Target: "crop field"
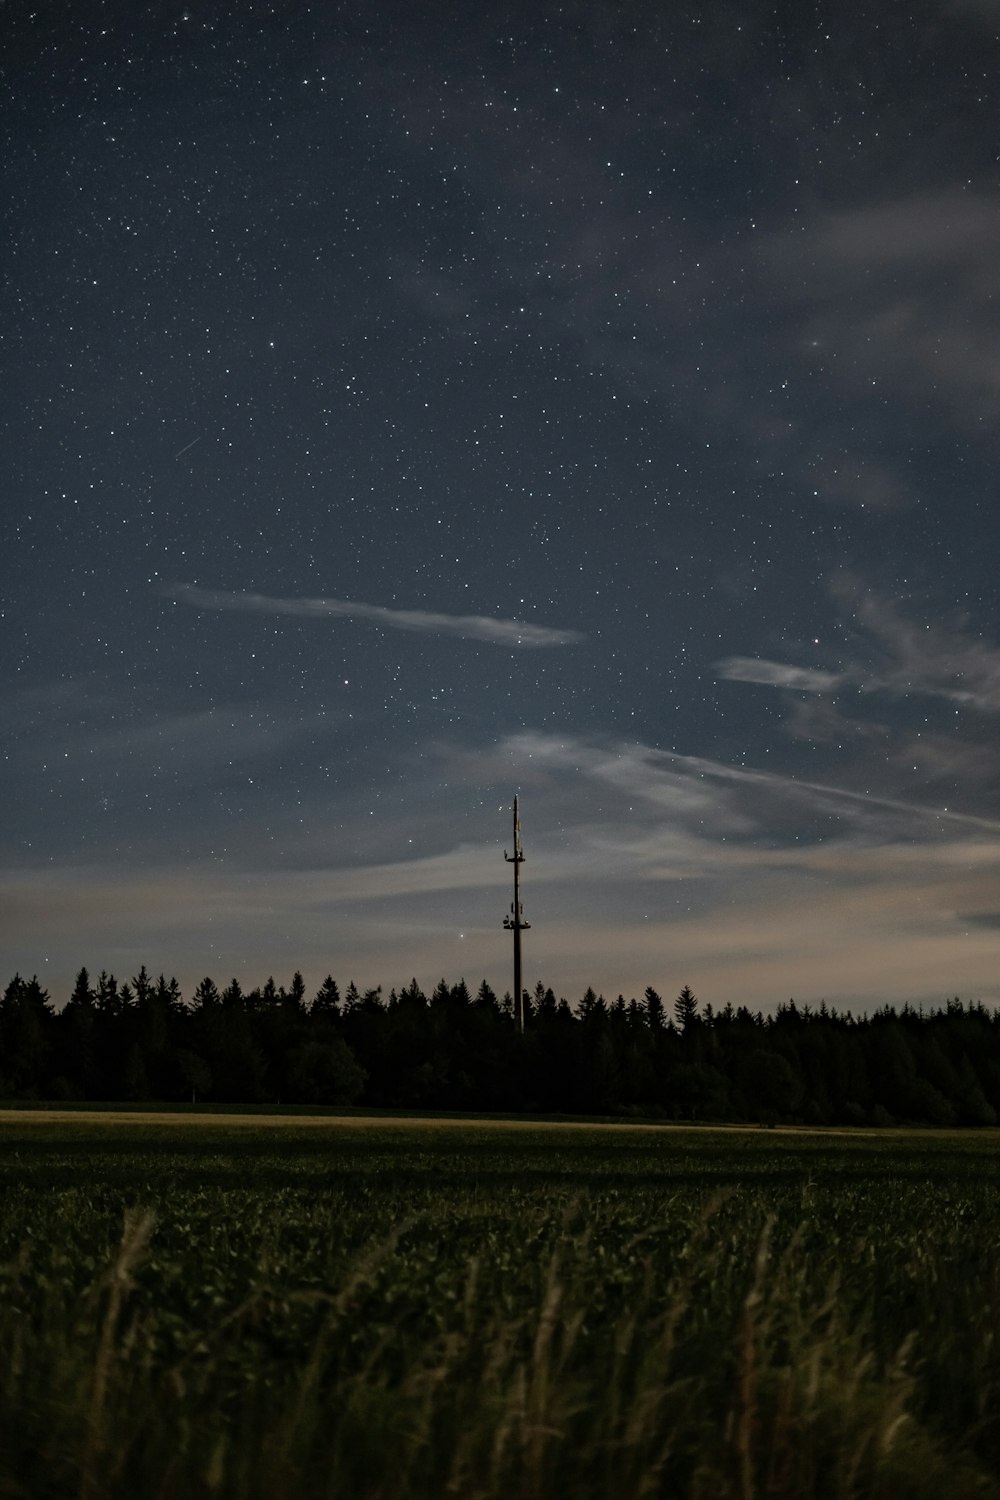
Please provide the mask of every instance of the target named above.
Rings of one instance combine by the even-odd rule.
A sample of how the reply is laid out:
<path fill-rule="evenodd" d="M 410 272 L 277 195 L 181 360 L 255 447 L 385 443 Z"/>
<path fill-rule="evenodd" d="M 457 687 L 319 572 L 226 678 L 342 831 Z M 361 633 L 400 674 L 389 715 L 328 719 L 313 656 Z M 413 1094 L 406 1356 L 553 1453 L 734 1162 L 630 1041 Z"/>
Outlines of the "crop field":
<path fill-rule="evenodd" d="M 1000 1136 L 995 1132 L 824 1132 L 286 1116 L 181 1115 L 40 1111 L 0 1112 L 0 1496 L 40 1500 L 191 1497 L 571 1500 L 856 1497 L 1000 1497 Z"/>

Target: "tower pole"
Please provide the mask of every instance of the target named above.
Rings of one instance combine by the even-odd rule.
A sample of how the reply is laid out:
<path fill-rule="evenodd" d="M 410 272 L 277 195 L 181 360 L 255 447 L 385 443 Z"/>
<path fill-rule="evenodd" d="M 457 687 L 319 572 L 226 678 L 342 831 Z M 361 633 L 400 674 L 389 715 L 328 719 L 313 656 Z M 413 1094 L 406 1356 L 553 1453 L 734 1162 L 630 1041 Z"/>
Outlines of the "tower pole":
<path fill-rule="evenodd" d="M 514 900 L 511 906 L 511 916 L 504 918 L 504 928 L 513 931 L 514 955 L 514 990 L 518 1028 L 522 1035 L 524 1030 L 524 1013 L 522 975 L 521 933 L 531 925 L 523 920 L 523 911 L 520 899 L 520 865 L 525 861 L 521 843 L 518 796 L 515 796 L 513 807 L 513 821 L 514 851 L 512 855 L 504 851 L 505 860 L 513 864 L 514 876 Z"/>

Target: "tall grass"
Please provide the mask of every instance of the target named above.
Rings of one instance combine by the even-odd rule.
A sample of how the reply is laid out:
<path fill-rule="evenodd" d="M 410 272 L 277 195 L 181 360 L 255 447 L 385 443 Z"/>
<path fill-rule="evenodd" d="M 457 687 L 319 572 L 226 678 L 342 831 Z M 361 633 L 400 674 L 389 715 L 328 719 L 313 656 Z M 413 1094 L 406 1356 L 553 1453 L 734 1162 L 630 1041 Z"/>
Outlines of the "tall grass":
<path fill-rule="evenodd" d="M 841 1500 L 997 1496 L 999 1361 L 993 1305 L 1000 1249 L 972 1225 L 957 1259 L 955 1196 L 928 1191 L 922 1232 L 905 1192 L 895 1222 L 883 1186 L 868 1198 L 858 1185 L 778 1188 L 765 1175 L 740 1186 L 677 1188 L 678 1162 L 665 1164 L 660 1184 L 630 1172 L 588 1184 L 567 1157 L 563 1173 L 528 1192 L 515 1155 L 500 1175 L 414 1171 L 371 1184 L 361 1176 L 290 1190 L 200 1184 L 196 1156 L 180 1183 L 170 1155 L 170 1174 L 144 1172 L 149 1202 L 123 1209 L 118 1194 L 79 1184 L 42 1197 L 43 1165 L 33 1191 L 14 1183 L 0 1222 L 15 1252 L 0 1269 L 0 1497 L 167 1500 L 183 1497 L 512 1500 L 685 1497 L 695 1500 Z M 950 1394 L 956 1349 L 979 1389 Z M 862 1232 L 877 1200 L 883 1202 L 881 1233 Z"/>

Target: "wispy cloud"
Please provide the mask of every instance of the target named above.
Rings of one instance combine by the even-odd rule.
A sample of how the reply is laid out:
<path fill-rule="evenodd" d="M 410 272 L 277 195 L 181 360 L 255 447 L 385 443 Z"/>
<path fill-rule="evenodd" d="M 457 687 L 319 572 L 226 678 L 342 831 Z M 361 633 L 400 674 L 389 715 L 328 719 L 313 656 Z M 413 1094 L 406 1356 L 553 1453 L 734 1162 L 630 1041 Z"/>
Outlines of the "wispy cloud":
<path fill-rule="evenodd" d="M 719 861 L 757 860 L 765 847 L 786 863 L 802 858 L 805 851 L 819 843 L 854 841 L 879 847 L 888 841 L 911 842 L 939 841 L 943 830 L 1000 840 L 1000 820 L 906 795 L 905 783 L 889 779 L 860 788 L 703 757 L 679 754 L 638 742 L 601 741 L 529 731 L 518 734 L 467 769 L 468 776 L 501 783 L 516 768 L 522 786 L 530 786 L 545 805 L 557 804 L 561 786 L 583 782 L 602 789 L 600 796 L 590 793 L 595 809 L 593 823 L 605 853 L 620 841 L 635 860 L 641 847 L 643 862 L 653 864 L 663 857 L 708 871 Z"/>
<path fill-rule="evenodd" d="M 848 583 L 841 592 L 854 603 L 857 619 L 866 627 L 888 658 L 884 669 L 873 673 L 868 683 L 899 693 L 917 693 L 938 697 L 989 713 L 1000 712 L 1000 647 L 963 632 L 960 627 L 948 628 L 934 619 L 916 620 L 907 617 L 895 604 L 870 591 L 859 590 Z"/>
<path fill-rule="evenodd" d="M 813 668 L 799 667 L 764 659 L 735 656 L 716 663 L 720 677 L 726 680 L 774 686 L 812 693 L 834 692 L 845 680 L 841 674 Z"/>
<path fill-rule="evenodd" d="M 1000 712 L 1000 647 L 965 632 L 960 624 L 950 628 L 933 619 L 911 619 L 894 603 L 850 579 L 834 582 L 833 592 L 855 628 L 860 625 L 867 636 L 869 660 L 849 662 L 837 671 L 740 656 L 725 658 L 714 664 L 721 679 L 775 687 L 801 693 L 830 694 L 849 686 L 899 697 L 913 696 L 943 699 L 989 715 Z"/>
<path fill-rule="evenodd" d="M 802 478 L 809 482 L 819 496 L 829 502 L 864 510 L 883 512 L 911 508 L 920 497 L 912 482 L 883 464 L 857 456 L 850 459 L 840 458 L 834 462 L 815 462 L 802 471 Z"/>
<path fill-rule="evenodd" d="M 122 782 L 145 779 L 168 766 L 173 776 L 188 773 L 197 778 L 257 758 L 272 757 L 298 737 L 332 729 L 337 717 L 328 710 L 292 719 L 256 705 L 218 703 L 212 707 L 182 711 L 117 693 L 96 673 L 0 697 L 0 743 L 10 764 L 21 769 L 43 763 L 77 773 L 85 766 L 88 776 L 113 776 Z"/>
<path fill-rule="evenodd" d="M 869 393 L 872 389 L 944 408 L 952 418 L 979 431 L 1000 412 L 1000 363 L 997 358 L 997 298 L 1000 282 L 995 248 L 1000 227 L 1000 211 L 992 198 L 952 189 L 861 204 L 820 216 L 800 234 L 769 237 L 761 246 L 761 264 L 785 286 L 799 284 L 800 342 L 842 379 Z"/>
<path fill-rule="evenodd" d="M 586 639 L 582 632 L 538 625 L 522 621 L 477 615 L 453 615 L 421 610 L 402 610 L 350 600 L 331 598 L 283 598 L 254 593 L 205 589 L 194 585 L 180 584 L 166 587 L 164 592 L 168 597 L 197 607 L 237 612 L 316 618 L 345 618 L 366 620 L 387 628 L 410 632 L 458 637 L 462 639 L 482 641 L 514 649 L 548 648 L 576 644 Z"/>
<path fill-rule="evenodd" d="M 904 261 L 922 264 L 937 277 L 943 261 L 967 268 L 971 272 L 995 251 L 998 214 L 995 203 L 973 194 L 951 191 L 942 193 L 903 198 L 861 208 L 831 213 L 823 220 L 818 238 L 819 247 L 830 259 L 845 265 L 856 263 L 869 270 L 874 266 L 897 266 Z"/>

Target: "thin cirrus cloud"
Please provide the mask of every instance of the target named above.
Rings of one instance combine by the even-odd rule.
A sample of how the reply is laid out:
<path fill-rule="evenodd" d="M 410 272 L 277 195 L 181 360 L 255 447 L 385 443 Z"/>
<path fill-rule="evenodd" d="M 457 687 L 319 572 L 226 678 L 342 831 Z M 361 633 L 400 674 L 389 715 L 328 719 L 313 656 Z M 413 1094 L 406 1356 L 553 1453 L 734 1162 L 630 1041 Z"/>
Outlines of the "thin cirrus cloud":
<path fill-rule="evenodd" d="M 918 195 L 831 213 L 823 220 L 818 245 L 835 262 L 894 266 L 904 261 L 922 262 L 939 274 L 944 262 L 971 270 L 993 254 L 998 221 L 997 206 L 980 195 L 949 191 L 935 194 Z"/>
<path fill-rule="evenodd" d="M 1000 222 L 998 207 L 987 195 L 948 190 L 855 205 L 819 216 L 802 234 L 773 236 L 760 248 L 765 276 L 799 288 L 791 294 L 801 320 L 802 347 L 819 352 L 838 378 L 867 391 L 877 382 L 900 397 L 943 406 L 957 422 L 977 428 L 1000 412 L 1000 377 L 996 359 L 998 270 L 995 248 Z"/>
<path fill-rule="evenodd" d="M 870 593 L 859 596 L 855 606 L 857 618 L 871 633 L 888 659 L 887 667 L 873 675 L 873 684 L 897 692 L 917 692 L 968 706 L 986 713 L 1000 712 L 1000 648 L 933 621 L 913 622 L 892 604 Z M 849 600 L 851 591 L 842 591 Z"/>
<path fill-rule="evenodd" d="M 860 457 L 830 464 L 815 463 L 802 473 L 819 496 L 831 503 L 879 512 L 896 511 L 911 508 L 919 499 L 918 493 L 908 479 L 892 471 L 884 465 Z"/>
<path fill-rule="evenodd" d="M 236 612 L 316 618 L 344 618 L 366 620 L 387 628 L 416 633 L 447 636 L 486 642 L 514 649 L 550 648 L 577 644 L 587 639 L 582 632 L 538 625 L 522 621 L 475 615 L 453 615 L 421 610 L 402 610 L 350 600 L 331 598 L 283 598 L 254 593 L 217 590 L 182 584 L 164 590 L 168 597 L 197 607 Z"/>
<path fill-rule="evenodd" d="M 824 842 L 858 841 L 880 847 L 887 841 L 940 841 L 943 829 L 1000 840 L 1000 819 L 922 803 L 889 782 L 884 789 L 860 789 L 668 751 L 637 742 L 606 742 L 523 730 L 480 761 L 480 772 L 501 785 L 506 765 L 516 766 L 538 801 L 551 805 L 562 788 L 566 800 L 560 804 L 560 839 L 573 827 L 594 829 L 607 873 L 607 858 L 615 847 L 642 851 L 641 863 L 658 860 L 665 850 L 681 851 L 690 867 L 694 852 L 705 870 L 750 858 L 759 859 L 765 846 L 783 859 L 802 857 L 804 831 L 818 818 L 824 823 Z M 603 810 L 595 820 L 594 802 Z"/>
<path fill-rule="evenodd" d="M 815 694 L 833 694 L 847 685 L 886 693 L 896 697 L 917 696 L 947 700 L 987 714 L 1000 713 L 1000 648 L 934 622 L 911 620 L 894 604 L 848 580 L 834 585 L 833 595 L 848 607 L 855 626 L 860 625 L 869 635 L 874 666 L 852 661 L 836 672 L 757 658 L 733 656 L 714 663 L 720 679 Z"/>
<path fill-rule="evenodd" d="M 764 659 L 735 656 L 716 663 L 720 677 L 725 680 L 778 687 L 802 692 L 823 693 L 836 691 L 846 680 L 844 675 L 818 669 L 800 667 Z"/>

